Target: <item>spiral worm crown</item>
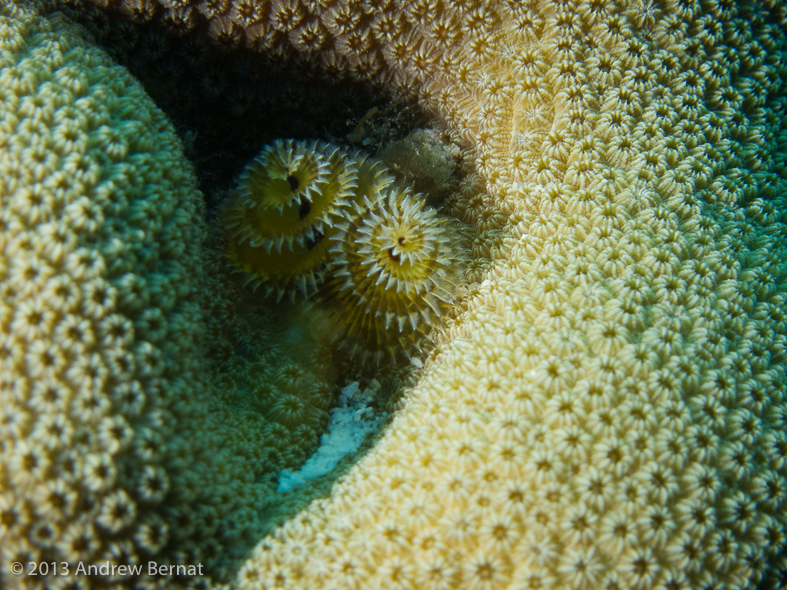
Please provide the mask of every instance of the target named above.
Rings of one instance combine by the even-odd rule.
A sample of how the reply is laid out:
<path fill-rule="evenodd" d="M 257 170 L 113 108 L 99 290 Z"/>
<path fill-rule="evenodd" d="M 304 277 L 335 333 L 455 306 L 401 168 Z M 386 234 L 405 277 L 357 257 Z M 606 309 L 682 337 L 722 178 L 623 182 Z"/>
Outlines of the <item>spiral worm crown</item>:
<path fill-rule="evenodd" d="M 228 256 L 235 267 L 248 275 L 249 282 L 282 300 L 285 295 L 314 296 L 332 308 L 344 341 L 352 351 L 372 352 L 378 361 L 388 352 L 395 357 L 399 349 L 408 352 L 415 349 L 454 300 L 455 248 L 447 230 L 447 222 L 425 203 L 424 198 L 396 185 L 393 178 L 378 161 L 324 143 L 281 140 L 269 146 L 241 174 L 235 196 L 224 206 L 221 220 L 225 233 Z"/>
<path fill-rule="evenodd" d="M 297 293 L 308 297 L 324 279 L 324 265 L 329 242 L 325 235 L 331 233 L 335 215 L 353 195 L 358 175 L 356 162 L 340 149 L 321 142 L 296 142 L 292 140 L 279 140 L 264 149 L 262 153 L 249 164 L 241 175 L 234 196 L 224 207 L 221 218 L 229 258 L 237 269 L 247 274 L 249 282 L 255 287 L 264 286 L 266 295 L 275 294 L 278 301 L 288 294 L 293 300 Z"/>
<path fill-rule="evenodd" d="M 351 347 L 373 352 L 379 359 L 386 350 L 396 357 L 396 350 L 411 351 L 426 336 L 453 301 L 456 264 L 446 222 L 419 197 L 399 188 L 390 188 L 384 196 L 375 202 L 366 199 L 345 217 L 332 243 L 333 271 L 332 290 L 338 303 Z"/>

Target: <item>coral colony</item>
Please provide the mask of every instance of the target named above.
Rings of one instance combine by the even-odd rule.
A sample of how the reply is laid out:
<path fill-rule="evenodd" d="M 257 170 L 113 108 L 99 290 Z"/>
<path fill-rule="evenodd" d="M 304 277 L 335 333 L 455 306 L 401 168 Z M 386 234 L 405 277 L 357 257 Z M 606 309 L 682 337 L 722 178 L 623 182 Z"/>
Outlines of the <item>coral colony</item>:
<path fill-rule="evenodd" d="M 77 7 L 98 20 L 106 12 L 243 50 L 254 58 L 306 65 L 325 77 L 350 79 L 416 102 L 462 153 L 462 176 L 444 208 L 471 229 L 464 298 L 453 294 L 455 247 L 442 217 L 372 160 L 325 142 L 275 141 L 242 172 L 214 227 L 174 129 L 137 82 L 62 14 L 0 0 L 0 581 L 7 588 L 460 589 L 464 590 L 725 589 L 783 588 L 787 572 L 787 7 L 780 1 L 636 0 L 382 0 L 100 0 Z M 413 341 L 428 333 L 433 345 L 389 409 L 389 419 L 361 457 L 359 432 L 375 429 L 378 389 L 334 370 L 331 347 L 276 313 L 276 300 L 306 299 L 346 319 L 343 338 L 362 350 L 419 352 Z M 69 563 L 70 575 L 14 575 L 11 563 Z M 155 574 L 127 568 L 155 561 Z M 99 575 L 74 575 L 78 565 Z"/>

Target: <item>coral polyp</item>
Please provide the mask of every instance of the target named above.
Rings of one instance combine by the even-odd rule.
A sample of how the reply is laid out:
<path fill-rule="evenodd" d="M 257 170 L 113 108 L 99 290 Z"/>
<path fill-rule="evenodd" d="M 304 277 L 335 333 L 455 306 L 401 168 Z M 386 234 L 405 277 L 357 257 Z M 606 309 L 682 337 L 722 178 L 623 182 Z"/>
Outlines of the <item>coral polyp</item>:
<path fill-rule="evenodd" d="M 264 286 L 266 294 L 275 294 L 279 301 L 287 294 L 292 298 L 299 292 L 306 297 L 314 291 L 323 278 L 328 235 L 332 232 L 333 218 L 354 193 L 357 176 L 356 162 L 340 149 L 321 142 L 296 142 L 292 140 L 279 140 L 268 146 L 246 168 L 240 176 L 233 198 L 226 203 L 220 215 L 220 222 L 225 234 L 228 256 L 237 269 L 247 274 L 249 282 L 255 287 Z"/>
<path fill-rule="evenodd" d="M 409 352 L 416 348 L 454 301 L 454 281 L 457 275 L 457 263 L 446 220 L 439 217 L 434 209 L 427 206 L 421 197 L 399 188 L 392 188 L 376 202 L 364 198 L 341 223 L 331 247 L 333 270 L 331 292 L 346 333 L 346 341 L 353 350 L 372 351 L 378 360 L 388 352 L 395 357 L 398 350 Z"/>

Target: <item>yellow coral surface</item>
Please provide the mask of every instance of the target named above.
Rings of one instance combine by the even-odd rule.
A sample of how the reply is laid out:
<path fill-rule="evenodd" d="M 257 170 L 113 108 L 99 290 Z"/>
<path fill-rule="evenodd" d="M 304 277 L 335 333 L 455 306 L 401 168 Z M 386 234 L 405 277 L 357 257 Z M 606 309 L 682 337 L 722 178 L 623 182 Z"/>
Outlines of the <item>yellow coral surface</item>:
<path fill-rule="evenodd" d="M 784 6 L 766 3 L 615 2 L 450 3 L 418 0 L 373 11 L 361 2 L 320 2 L 319 21 L 331 38 L 325 60 L 338 53 L 355 75 L 371 64 L 397 87 L 416 89 L 423 105 L 449 123 L 476 166 L 455 209 L 486 237 L 477 247 L 481 253 L 502 226 L 506 231 L 492 265 L 456 322 L 446 330 L 419 383 L 408 392 L 383 439 L 322 499 L 261 543 L 238 575 L 242 588 L 751 588 L 772 572 L 784 545 L 787 432 L 785 428 L 785 185 Z M 310 16 L 291 17 L 306 5 L 274 1 L 270 25 L 301 42 Z"/>
<path fill-rule="evenodd" d="M 785 6 L 773 1 L 733 4 L 717 0 L 502 2 L 272 0 L 266 3 L 236 2 L 169 3 L 162 9 L 172 21 L 199 12 L 216 38 L 262 50 L 298 52 L 328 73 L 340 72 L 418 97 L 425 108 L 446 122 L 466 151 L 468 174 L 453 209 L 478 230 L 475 257 L 492 256 L 492 264 L 478 266 L 479 281 L 456 320 L 441 330 L 420 382 L 408 390 L 381 440 L 330 491 L 258 544 L 234 580 L 239 588 L 300 588 L 633 589 L 755 588 L 760 582 L 778 586 L 785 540 L 787 456 L 786 188 Z M 16 435 L 4 439 L 4 522 L 20 523 L 15 539 L 40 539 L 51 533 L 31 527 L 37 500 L 17 500 L 42 473 L 66 472 L 71 462 L 38 471 L 25 445 L 35 437 L 26 428 L 28 397 L 3 391 L 16 410 L 3 415 Z M 133 519 L 111 509 L 117 497 L 79 470 L 70 482 L 99 503 L 82 503 L 71 520 L 108 528 L 107 539 L 122 538 Z M 36 281 L 20 280 L 14 306 L 4 308 L 3 335 L 30 333 L 31 342 L 52 342 L 46 312 L 28 314 L 23 291 Z M 77 366 L 32 347 L 6 349 L 3 358 L 18 372 Z M 263 408 L 285 425 L 301 421 L 302 403 Z M 155 1 L 122 2 L 127 13 L 146 19 L 158 10 Z M 178 538 L 183 540 L 212 518 L 184 513 Z M 30 277 L 20 257 L 7 258 L 8 276 Z M 227 501 L 254 488 L 250 479 L 222 491 Z M 80 317 L 103 317 L 92 298 Z M 36 122 L 19 102 L 13 107 L 27 126 Z M 100 430 L 84 444 L 108 445 Z M 71 146 L 76 136 L 65 132 L 52 138 Z M 120 421 L 125 413 L 112 408 L 101 415 Z M 78 296 L 95 292 L 80 282 Z"/>

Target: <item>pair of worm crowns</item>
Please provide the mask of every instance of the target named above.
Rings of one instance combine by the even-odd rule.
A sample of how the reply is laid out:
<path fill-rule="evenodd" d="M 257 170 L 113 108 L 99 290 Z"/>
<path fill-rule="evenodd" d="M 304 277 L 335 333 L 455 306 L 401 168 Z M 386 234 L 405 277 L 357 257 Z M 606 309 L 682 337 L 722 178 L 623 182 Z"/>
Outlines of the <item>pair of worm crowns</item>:
<path fill-rule="evenodd" d="M 248 277 L 247 283 L 280 301 L 285 297 L 318 299 L 331 307 L 342 329 L 343 341 L 352 351 L 376 356 L 378 363 L 387 352 L 396 358 L 398 350 L 408 354 L 417 349 L 453 302 L 458 268 L 455 243 L 446 220 L 426 204 L 422 197 L 399 185 L 380 162 L 323 142 L 279 140 L 266 147 L 241 173 L 235 193 L 224 205 L 220 218 L 230 263 Z"/>

